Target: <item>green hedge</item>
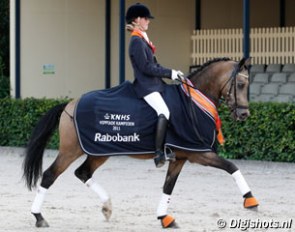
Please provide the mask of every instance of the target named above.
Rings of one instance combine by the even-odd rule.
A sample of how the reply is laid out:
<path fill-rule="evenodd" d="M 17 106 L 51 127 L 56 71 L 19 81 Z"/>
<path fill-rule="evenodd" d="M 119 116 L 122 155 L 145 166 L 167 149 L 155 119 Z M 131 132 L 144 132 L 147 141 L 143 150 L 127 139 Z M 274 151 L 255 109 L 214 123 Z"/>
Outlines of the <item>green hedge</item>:
<path fill-rule="evenodd" d="M 3 77 L 0 73 L 0 98 L 5 98 L 10 96 L 10 81 L 8 77 L 4 76 Z"/>
<path fill-rule="evenodd" d="M 61 100 L 44 99 L 37 99 L 29 98 L 24 100 L 4 98 L 5 99 L 0 99 L 0 146 L 15 146 L 24 147 L 27 143 L 33 128 L 40 117 L 48 110 L 52 107 L 60 103 L 65 102 L 70 100 L 60 99 Z M 58 136 L 56 132 L 47 147 L 53 149 L 58 147 Z"/>
<path fill-rule="evenodd" d="M 295 162 L 295 104 L 287 103 L 255 103 L 251 102 L 250 107 L 251 116 L 245 122 L 235 122 L 231 119 L 227 110 L 223 107 L 220 111 L 220 115 L 223 121 L 223 126 L 222 126 L 226 141 L 225 146 L 221 150 L 225 155 L 226 158 L 241 159 L 249 159 L 275 161 Z"/>
<path fill-rule="evenodd" d="M 240 159 L 249 159 L 274 161 L 295 162 L 295 104 L 279 103 L 250 103 L 251 116 L 244 122 L 233 122 L 226 107 L 223 107 L 219 110 L 223 125 L 222 127 L 226 142 L 224 148 L 220 147 L 221 154 L 227 158 Z M 33 127 L 42 114 L 55 105 L 64 102 L 69 101 L 69 99 L 52 100 L 52 99 L 30 99 L 21 100 L 9 99 L 0 99 L 0 146 L 25 146 L 28 140 Z M 58 148 L 58 136 L 56 132 L 47 148 Z"/>

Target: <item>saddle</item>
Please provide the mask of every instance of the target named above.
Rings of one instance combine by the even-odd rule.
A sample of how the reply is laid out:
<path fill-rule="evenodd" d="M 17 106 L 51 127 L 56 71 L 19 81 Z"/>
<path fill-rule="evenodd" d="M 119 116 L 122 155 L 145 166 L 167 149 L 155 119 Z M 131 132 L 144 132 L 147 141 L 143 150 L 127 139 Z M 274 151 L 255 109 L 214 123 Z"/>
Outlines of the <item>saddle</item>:
<path fill-rule="evenodd" d="M 142 99 L 138 99 L 131 82 L 127 81 L 119 85 L 109 89 L 91 91 L 81 96 L 76 106 L 74 116 L 74 121 L 80 144 L 83 151 L 89 155 L 100 156 L 147 154 L 154 153 L 155 149 L 155 134 L 157 118 L 156 112 Z M 183 90 L 180 85 L 165 85 L 165 89 L 162 95 L 171 113 L 165 144 L 165 148 L 174 148 L 192 151 L 216 151 L 215 143 L 216 131 L 214 120 L 210 117 L 200 108 L 196 105 L 194 105 L 198 123 L 196 124 L 189 111 L 191 104 L 190 100 Z M 196 128 L 202 138 L 196 135 Z"/>

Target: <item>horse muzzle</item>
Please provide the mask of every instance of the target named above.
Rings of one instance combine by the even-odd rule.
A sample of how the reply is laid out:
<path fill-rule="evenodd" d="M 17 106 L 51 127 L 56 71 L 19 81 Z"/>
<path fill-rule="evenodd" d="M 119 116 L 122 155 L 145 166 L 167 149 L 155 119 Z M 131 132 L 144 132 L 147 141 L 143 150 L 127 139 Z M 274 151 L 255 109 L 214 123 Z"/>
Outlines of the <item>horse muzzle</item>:
<path fill-rule="evenodd" d="M 249 107 L 243 106 L 237 106 L 236 108 L 232 110 L 231 114 L 233 118 L 237 121 L 245 121 L 250 115 Z"/>

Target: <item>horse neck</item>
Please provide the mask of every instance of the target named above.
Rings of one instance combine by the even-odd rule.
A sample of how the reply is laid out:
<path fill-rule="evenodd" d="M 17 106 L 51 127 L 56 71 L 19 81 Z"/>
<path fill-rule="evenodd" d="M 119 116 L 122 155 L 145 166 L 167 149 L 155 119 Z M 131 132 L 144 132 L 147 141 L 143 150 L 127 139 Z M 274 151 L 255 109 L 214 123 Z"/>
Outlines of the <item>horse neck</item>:
<path fill-rule="evenodd" d="M 219 100 L 221 96 L 220 78 L 218 78 L 219 76 L 217 71 L 215 70 L 208 70 L 194 76 L 190 79 L 194 86 L 210 99 L 217 107 L 219 104 Z"/>

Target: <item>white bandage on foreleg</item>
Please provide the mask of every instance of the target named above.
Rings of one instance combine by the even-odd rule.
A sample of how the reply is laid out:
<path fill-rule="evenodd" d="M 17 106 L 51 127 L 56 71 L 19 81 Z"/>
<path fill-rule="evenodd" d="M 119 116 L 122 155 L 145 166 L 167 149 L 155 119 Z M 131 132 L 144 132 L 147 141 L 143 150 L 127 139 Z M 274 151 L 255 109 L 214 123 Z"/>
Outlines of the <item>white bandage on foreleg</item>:
<path fill-rule="evenodd" d="M 48 190 L 40 186 L 39 187 L 37 190 L 35 198 L 31 208 L 31 212 L 34 213 L 39 213 L 41 212 L 41 208 L 45 198 L 45 195 L 47 191 Z"/>
<path fill-rule="evenodd" d="M 244 195 L 249 192 L 251 191 L 246 181 L 240 171 L 241 170 L 238 170 L 232 174 L 233 177 L 237 184 L 240 191 L 241 191 L 242 195 Z"/>
<path fill-rule="evenodd" d="M 97 183 L 91 178 L 85 183 L 86 185 L 86 186 L 93 190 L 99 197 L 100 199 L 103 203 L 109 200 L 109 197 L 106 191 Z"/>
<path fill-rule="evenodd" d="M 166 195 L 168 194 L 163 193 L 157 209 L 157 216 L 159 217 L 167 215 L 167 211 L 171 200 L 171 195 Z"/>

